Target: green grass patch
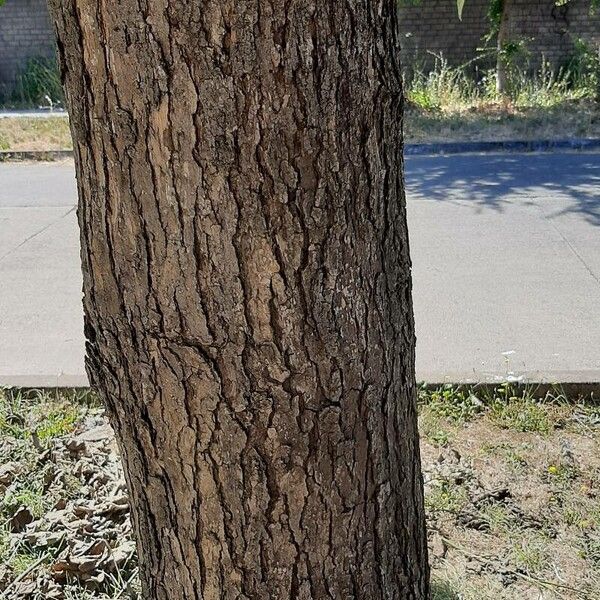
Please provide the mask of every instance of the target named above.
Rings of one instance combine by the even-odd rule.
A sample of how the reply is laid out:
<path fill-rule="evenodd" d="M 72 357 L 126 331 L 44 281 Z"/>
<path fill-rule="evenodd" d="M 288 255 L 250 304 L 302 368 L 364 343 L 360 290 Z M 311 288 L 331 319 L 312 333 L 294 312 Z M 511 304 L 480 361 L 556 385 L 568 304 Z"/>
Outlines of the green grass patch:
<path fill-rule="evenodd" d="M 534 536 L 530 535 L 526 537 L 522 535 L 518 535 L 518 539 L 516 539 L 511 550 L 511 558 L 515 565 L 529 575 L 536 575 L 544 571 L 547 566 L 550 562 L 548 550 L 548 541 L 542 536 Z"/>
<path fill-rule="evenodd" d="M 459 425 L 467 423 L 481 416 L 488 418 L 496 427 L 521 432 L 533 432 L 546 435 L 565 426 L 574 411 L 567 408 L 567 401 L 559 390 L 548 392 L 542 399 L 536 396 L 537 391 L 535 387 L 515 387 L 508 383 L 497 386 L 458 386 L 446 385 L 436 389 L 423 387 L 419 390 L 418 399 L 425 435 L 432 437 L 436 426 L 441 427 L 444 422 L 449 425 Z M 582 404 L 581 419 L 591 419 L 587 409 Z M 514 455 L 515 463 L 519 458 Z"/>
<path fill-rule="evenodd" d="M 18 390 L 0 390 L 0 434 L 22 440 L 36 438 L 40 443 L 69 434 L 73 431 L 78 421 L 84 414 L 89 403 L 96 403 L 94 395 L 87 391 L 73 392 L 66 396 L 55 392 L 45 390 L 22 392 Z"/>
<path fill-rule="evenodd" d="M 542 434 L 549 434 L 554 428 L 554 424 L 551 418 L 547 407 L 538 402 L 528 398 L 512 398 L 507 401 L 501 399 L 493 402 L 491 406 L 489 415 L 492 422 L 503 429 L 508 429 L 521 432 L 534 432 Z"/>
<path fill-rule="evenodd" d="M 425 505 L 427 510 L 431 512 L 442 512 L 457 513 L 465 504 L 467 500 L 467 493 L 463 486 L 461 486 L 451 481 L 445 479 L 439 481 L 429 492 L 425 497 Z"/>

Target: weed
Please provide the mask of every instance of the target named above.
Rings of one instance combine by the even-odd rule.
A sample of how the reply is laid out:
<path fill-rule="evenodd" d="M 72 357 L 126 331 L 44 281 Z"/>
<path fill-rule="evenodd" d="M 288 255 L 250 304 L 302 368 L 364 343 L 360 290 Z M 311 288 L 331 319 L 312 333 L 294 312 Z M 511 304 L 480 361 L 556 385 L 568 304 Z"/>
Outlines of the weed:
<path fill-rule="evenodd" d="M 596 100 L 600 102 L 600 47 L 595 48 L 588 42 L 582 39 L 577 39 L 574 44 L 575 48 L 575 52 L 566 65 L 566 70 L 572 75 L 575 82 L 580 81 L 585 86 L 587 86 L 591 94 L 593 94 Z"/>
<path fill-rule="evenodd" d="M 514 520 L 505 506 L 497 502 L 489 502 L 480 507 L 480 516 L 487 522 L 492 533 L 506 533 L 510 528 Z"/>
<path fill-rule="evenodd" d="M 35 518 L 39 518 L 44 513 L 45 507 L 43 488 L 41 481 L 34 479 L 21 482 L 16 488 L 8 491 L 0 502 L 0 514 L 6 517 L 11 515 L 21 506 L 27 507 Z"/>
<path fill-rule="evenodd" d="M 40 556 L 32 552 L 26 551 L 22 552 L 17 552 L 11 559 L 8 563 L 9 568 L 13 571 L 14 575 L 18 575 L 22 573 L 32 566 L 34 563 L 40 559 Z"/>
<path fill-rule="evenodd" d="M 423 407 L 420 412 L 419 421 L 419 427 L 421 435 L 425 437 L 431 443 L 436 446 L 447 446 L 450 442 L 452 438 L 452 434 L 443 425 L 443 420 L 433 412 L 429 410 L 429 407 Z"/>
<path fill-rule="evenodd" d="M 512 102 L 517 107 L 541 107 L 546 108 L 558 105 L 566 101 L 590 99 L 594 100 L 597 93 L 596 81 L 600 72 L 600 54 L 579 41 L 574 58 L 563 67 L 554 69 L 547 60 L 542 59 L 539 68 L 534 70 L 516 61 L 512 62 L 508 72 L 507 96 L 501 100 Z M 494 70 L 489 70 L 482 73 L 473 69 L 473 61 L 453 68 L 442 55 L 435 55 L 434 67 L 427 71 L 418 69 L 407 80 L 406 97 L 412 105 L 426 111 L 450 111 L 460 109 L 476 108 L 491 102 L 500 101 L 496 91 L 496 74 Z"/>
<path fill-rule="evenodd" d="M 516 566 L 531 575 L 540 572 L 549 562 L 547 541 L 541 537 L 534 537 L 524 538 L 520 535 L 518 540 L 513 546 L 511 552 L 511 557 Z"/>
<path fill-rule="evenodd" d="M 551 483 L 554 482 L 565 484 L 573 481 L 580 475 L 580 471 L 575 465 L 567 464 L 563 464 L 558 461 L 547 466 L 547 468 L 544 474 L 547 481 Z"/>
<path fill-rule="evenodd" d="M 582 557 L 590 561 L 595 569 L 600 569 L 600 538 L 596 535 L 588 535 L 583 538 L 581 552 Z"/>
<path fill-rule="evenodd" d="M 493 402 L 490 408 L 490 418 L 495 424 L 504 429 L 508 429 L 521 432 L 534 432 L 542 434 L 549 434 L 553 429 L 553 424 L 545 407 L 540 403 L 528 398 L 511 398 L 507 401 L 498 399 Z"/>
<path fill-rule="evenodd" d="M 428 510 L 432 512 L 446 512 L 457 513 L 464 505 L 467 499 L 466 490 L 462 487 L 447 480 L 441 480 L 425 495 L 425 505 Z"/>
<path fill-rule="evenodd" d="M 67 434 L 73 431 L 77 422 L 81 419 L 87 407 L 84 402 L 91 395 L 74 395 L 73 399 L 59 398 L 56 394 L 46 391 L 34 391 L 24 395 L 20 390 L 0 390 L 0 432 L 7 436 L 21 440 L 30 439 L 34 432 L 41 443 Z"/>
<path fill-rule="evenodd" d="M 432 70 L 416 69 L 413 75 L 406 74 L 407 115 L 405 121 L 405 132 L 408 142 L 439 142 L 462 139 L 467 140 L 559 138 L 571 136 L 595 137 L 600 134 L 597 103 L 600 98 L 600 54 L 598 50 L 580 45 L 572 60 L 560 68 L 553 68 L 544 60 L 536 71 L 519 64 L 511 64 L 508 73 L 507 95 L 499 97 L 496 91 L 496 74 L 494 70 L 484 71 L 473 69 L 472 64 L 454 67 L 441 57 L 437 57 Z"/>
<path fill-rule="evenodd" d="M 9 552 L 10 546 L 10 536 L 7 524 L 4 523 L 0 525 L 0 563 L 5 563 Z"/>
<path fill-rule="evenodd" d="M 570 412 L 566 407 L 566 402 L 563 396 L 549 392 L 543 400 L 536 400 L 534 388 L 515 389 L 508 382 L 494 388 L 465 386 L 443 386 L 432 391 L 424 387 L 419 391 L 419 402 L 422 415 L 427 417 L 424 421 L 425 428 L 424 432 L 427 437 L 432 437 L 431 428 L 435 418 L 444 419 L 451 423 L 465 424 L 477 416 L 487 414 L 492 422 L 502 428 L 523 432 L 534 432 L 546 434 L 565 425 L 568 421 Z M 517 454 L 507 457 L 517 466 L 524 461 Z"/>
<path fill-rule="evenodd" d="M 475 83 L 463 67 L 451 67 L 446 59 L 440 55 L 435 55 L 435 67 L 427 72 L 420 70 L 415 70 L 406 91 L 408 101 L 424 110 L 439 110 L 443 107 L 455 106 L 474 101 L 478 96 L 477 88 Z"/>
<path fill-rule="evenodd" d="M 472 420 L 483 408 L 483 403 L 470 389 L 451 386 L 443 386 L 435 390 L 428 390 L 424 388 L 419 392 L 419 401 L 428 408 L 431 414 L 436 416 L 445 418 L 451 421 L 462 423 Z"/>
<path fill-rule="evenodd" d="M 52 406 L 44 415 L 41 419 L 36 431 L 38 438 L 42 441 L 63 436 L 73 431 L 76 423 L 80 415 L 77 409 L 70 404 Z"/>
<path fill-rule="evenodd" d="M 461 596 L 460 596 L 451 582 L 434 576 L 431 583 L 431 600 L 459 600 Z"/>
<path fill-rule="evenodd" d="M 68 118 L 64 116 L 42 118 L 18 117 L 7 119 L 0 119 L 0 150 L 67 150 L 72 148 L 72 143 Z"/>
<path fill-rule="evenodd" d="M 562 519 L 566 526 L 574 526 L 584 531 L 591 527 L 592 523 L 580 508 L 573 506 L 566 506 L 562 511 Z"/>

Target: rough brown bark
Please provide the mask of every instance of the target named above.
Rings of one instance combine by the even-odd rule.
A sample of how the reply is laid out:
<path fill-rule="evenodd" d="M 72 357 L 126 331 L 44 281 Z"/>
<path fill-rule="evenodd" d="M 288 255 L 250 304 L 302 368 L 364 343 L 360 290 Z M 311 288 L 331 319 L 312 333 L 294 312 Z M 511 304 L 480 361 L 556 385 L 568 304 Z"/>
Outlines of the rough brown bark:
<path fill-rule="evenodd" d="M 428 594 L 428 570 L 415 409 L 414 346 L 410 269 L 402 173 L 401 92 L 395 0 L 151 0 L 50 0 L 72 125 L 78 177 L 88 375 L 105 400 L 119 440 L 131 494 L 144 596 L 152 600 L 231 599 L 425 599 Z"/>

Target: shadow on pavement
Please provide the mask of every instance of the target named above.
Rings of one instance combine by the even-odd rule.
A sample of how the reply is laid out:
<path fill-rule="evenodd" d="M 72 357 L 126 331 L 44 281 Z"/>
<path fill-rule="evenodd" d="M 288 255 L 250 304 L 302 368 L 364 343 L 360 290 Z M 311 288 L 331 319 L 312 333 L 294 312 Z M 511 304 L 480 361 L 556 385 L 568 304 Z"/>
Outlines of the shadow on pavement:
<path fill-rule="evenodd" d="M 406 157 L 406 180 L 408 197 L 416 195 L 428 200 L 444 202 L 458 202 L 471 205 L 479 212 L 489 209 L 502 212 L 507 204 L 530 205 L 538 206 L 541 198 L 544 202 L 544 209 L 550 211 L 549 218 L 567 214 L 579 215 L 592 225 L 600 226 L 600 153 L 538 154 L 451 155 L 447 156 Z"/>

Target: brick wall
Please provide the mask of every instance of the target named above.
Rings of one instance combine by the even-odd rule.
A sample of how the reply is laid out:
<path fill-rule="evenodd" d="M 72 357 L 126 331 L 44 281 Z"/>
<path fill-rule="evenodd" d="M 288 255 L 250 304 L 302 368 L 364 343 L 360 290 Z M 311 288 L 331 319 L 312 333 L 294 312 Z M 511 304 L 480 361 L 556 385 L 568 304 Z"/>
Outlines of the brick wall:
<path fill-rule="evenodd" d="M 435 59 L 431 53 L 443 55 L 453 65 L 461 64 L 473 58 L 476 53 L 476 49 L 482 45 L 482 38 L 488 29 L 487 16 L 488 0 L 466 0 L 462 21 L 458 19 L 456 0 L 421 0 L 421 4 L 409 5 L 407 0 L 399 0 L 399 17 L 402 36 L 402 52 L 405 65 L 416 65 L 420 66 L 431 65 Z"/>
<path fill-rule="evenodd" d="M 46 0 L 7 0 L 0 8 L 0 98 L 9 94 L 13 88 L 17 78 L 22 71 L 28 59 L 34 57 L 52 57 L 54 53 L 54 36 L 49 17 Z"/>
<path fill-rule="evenodd" d="M 462 22 L 457 17 L 456 0 L 422 0 L 421 5 L 406 5 L 407 0 L 400 0 L 400 26 L 403 37 L 403 56 L 405 65 L 431 65 L 434 60 L 430 53 L 443 54 L 452 65 L 463 64 L 474 57 L 477 49 L 484 45 L 482 39 L 489 29 L 487 16 L 488 0 L 466 0 Z M 589 0 L 573 0 L 565 7 L 556 7 L 553 0 L 510 0 L 512 4 L 509 25 L 512 39 L 526 41 L 532 64 L 538 64 L 542 54 L 556 65 L 566 60 L 573 51 L 574 39 L 581 38 L 596 46 L 600 45 L 600 14 L 590 15 Z"/>
<path fill-rule="evenodd" d="M 567 5 L 560 7 L 556 6 L 554 0 L 511 0 L 513 4 L 511 12 L 512 17 L 509 23 L 510 39 L 524 40 L 531 55 L 534 60 L 543 55 L 551 62 L 556 65 L 565 61 L 573 52 L 575 39 L 581 38 L 593 46 L 600 46 L 600 14 L 590 14 L 590 0 L 573 0 Z"/>

